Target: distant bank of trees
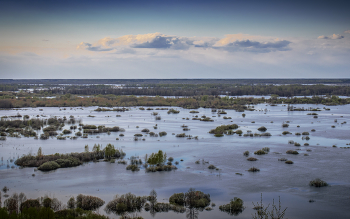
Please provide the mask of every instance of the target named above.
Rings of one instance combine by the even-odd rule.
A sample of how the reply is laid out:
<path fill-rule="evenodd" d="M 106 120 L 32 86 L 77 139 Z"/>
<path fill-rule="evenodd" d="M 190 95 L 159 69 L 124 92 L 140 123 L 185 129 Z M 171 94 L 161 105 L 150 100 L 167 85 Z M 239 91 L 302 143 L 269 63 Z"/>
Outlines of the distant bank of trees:
<path fill-rule="evenodd" d="M 189 109 L 206 108 L 229 109 L 233 109 L 242 113 L 245 110 L 255 110 L 247 106 L 261 103 L 274 104 L 313 104 L 336 105 L 350 104 L 350 98 L 340 98 L 336 96 L 326 97 L 319 97 L 315 96 L 309 98 L 305 97 L 301 98 L 281 98 L 273 97 L 269 99 L 259 98 L 234 98 L 214 96 L 208 96 L 208 95 L 179 98 L 150 97 L 144 96 L 140 97 L 132 96 L 100 95 L 93 97 L 86 97 L 84 98 L 69 94 L 64 95 L 56 98 L 38 98 L 36 97 L 32 98 L 28 97 L 0 99 L 0 108 L 11 108 L 34 107 L 85 107 L 89 106 L 110 107 L 120 107 L 143 106 L 175 106 Z"/>

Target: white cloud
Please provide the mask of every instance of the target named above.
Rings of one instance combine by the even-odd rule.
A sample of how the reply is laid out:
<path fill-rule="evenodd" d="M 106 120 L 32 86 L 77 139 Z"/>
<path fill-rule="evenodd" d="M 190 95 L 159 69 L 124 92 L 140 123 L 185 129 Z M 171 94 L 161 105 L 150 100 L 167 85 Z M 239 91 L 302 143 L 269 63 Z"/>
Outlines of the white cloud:
<path fill-rule="evenodd" d="M 330 36 L 325 36 L 323 35 L 318 37 L 318 39 L 334 39 L 332 40 L 337 39 L 341 39 L 345 37 L 339 34 L 334 34 Z"/>
<path fill-rule="evenodd" d="M 230 52 L 237 52 L 237 51 L 265 53 L 275 51 L 285 51 L 291 49 L 287 46 L 292 42 L 285 40 L 281 40 L 272 37 L 256 36 L 241 33 L 237 34 L 229 34 L 224 36 L 226 37 L 221 39 L 210 37 L 186 37 L 167 35 L 159 33 L 148 33 L 150 34 L 127 35 L 117 38 L 106 37 L 99 40 L 94 44 L 82 42 L 76 48 L 91 51 L 103 51 L 107 52 L 109 51 L 120 54 L 124 51 L 127 53 L 132 50 L 135 55 L 137 51 L 139 52 L 144 49 L 163 50 L 167 49 L 170 50 L 187 50 L 191 48 L 206 49 L 210 48 L 224 50 Z"/>
<path fill-rule="evenodd" d="M 343 32 L 346 33 L 350 34 L 350 30 L 348 30 L 346 31 Z"/>

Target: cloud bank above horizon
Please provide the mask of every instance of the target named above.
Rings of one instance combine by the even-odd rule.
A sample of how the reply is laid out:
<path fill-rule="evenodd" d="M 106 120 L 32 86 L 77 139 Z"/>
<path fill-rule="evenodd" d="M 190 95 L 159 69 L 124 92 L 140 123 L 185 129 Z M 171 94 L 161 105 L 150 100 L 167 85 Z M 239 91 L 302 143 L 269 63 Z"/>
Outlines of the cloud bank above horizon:
<path fill-rule="evenodd" d="M 119 1 L 103 1 L 99 4 L 95 1 L 67 1 L 63 0 L 59 3 L 41 1 L 31 4 L 25 1 L 6 2 L 0 12 L 0 51 L 0 77 L 5 78 L 274 78 L 348 78 L 350 66 L 350 26 L 346 21 L 350 16 L 344 6 L 345 1 L 336 1 L 344 7 L 337 6 L 330 1 L 318 1 L 317 5 L 304 1 L 286 2 L 273 1 L 265 3 L 256 0 L 249 3 L 232 1 L 180 1 L 172 3 L 160 1 L 150 1 L 147 5 L 144 1 L 133 0 L 129 2 Z"/>

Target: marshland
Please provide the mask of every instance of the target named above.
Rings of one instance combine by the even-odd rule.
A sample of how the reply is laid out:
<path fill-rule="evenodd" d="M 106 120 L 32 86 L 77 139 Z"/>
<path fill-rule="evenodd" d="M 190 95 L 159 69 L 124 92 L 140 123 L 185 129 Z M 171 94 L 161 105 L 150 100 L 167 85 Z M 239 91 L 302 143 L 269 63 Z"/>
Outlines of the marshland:
<path fill-rule="evenodd" d="M 223 112 L 209 108 L 197 108 L 195 113 L 189 108 L 156 106 L 146 110 L 135 107 L 127 107 L 123 110 L 105 107 L 101 110 L 97 107 L 61 107 L 15 108 L 1 110 L 1 131 L 3 139 L 0 143 L 1 155 L 1 186 L 9 188 L 7 199 L 15 193 L 24 193 L 29 200 L 44 196 L 60 201 L 63 209 L 72 197 L 76 197 L 80 194 L 97 197 L 105 202 L 94 212 L 113 218 L 118 218 L 124 212 L 108 210 L 108 203 L 120 196 L 129 192 L 141 197 L 148 196 L 150 191 L 156 190 L 158 207 L 164 210 L 150 211 L 150 203 L 145 197 L 141 208 L 129 211 L 129 215 L 137 215 L 144 218 L 182 218 L 190 217 L 207 218 L 228 218 L 238 214 L 240 218 L 252 218 L 257 211 L 254 207 L 263 194 L 263 204 L 267 206 L 280 199 L 287 218 L 307 218 L 311 215 L 320 218 L 338 217 L 343 219 L 349 210 L 350 178 L 348 159 L 350 152 L 347 148 L 350 142 L 348 122 L 350 115 L 350 105 L 327 106 L 324 110 L 324 105 L 304 104 L 296 107 L 318 109 L 317 118 L 304 111 L 290 111 L 287 104 L 279 104 L 272 106 L 267 103 L 246 106 L 248 110 L 243 113 L 232 109 L 225 109 L 226 116 L 233 119 L 225 119 L 219 115 Z M 172 207 L 168 204 L 171 196 L 176 193 L 186 193 L 191 188 L 210 195 L 210 203 L 200 208 Z M 234 206 L 237 200 L 243 200 L 243 208 L 234 212 L 224 212 L 230 202 Z M 56 162 L 52 169 L 38 168 L 46 162 Z M 213 122 L 204 122 L 194 118 L 204 116 Z M 313 180 L 321 180 L 323 187 L 314 186 Z M 36 161 L 26 165 L 22 161 L 31 159 Z M 6 198 L 2 192 L 3 203 Z"/>

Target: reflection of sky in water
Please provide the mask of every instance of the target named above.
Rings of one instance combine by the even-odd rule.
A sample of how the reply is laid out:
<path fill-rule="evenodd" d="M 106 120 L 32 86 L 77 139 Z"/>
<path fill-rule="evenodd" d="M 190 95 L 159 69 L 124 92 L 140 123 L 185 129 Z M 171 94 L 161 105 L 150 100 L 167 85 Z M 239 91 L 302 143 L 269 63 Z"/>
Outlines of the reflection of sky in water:
<path fill-rule="evenodd" d="M 227 114 L 219 117 L 209 109 L 198 109 L 199 114 L 191 114 L 188 109 L 179 109 L 181 113 L 168 115 L 166 110 L 156 110 L 163 119 L 157 122 L 151 114 L 154 110 L 139 110 L 133 106 L 128 112 L 94 112 L 95 107 L 65 109 L 53 108 L 18 110 L 0 110 L 0 116 L 20 114 L 34 116 L 39 115 L 56 116 L 81 118 L 84 124 L 104 125 L 109 127 L 118 126 L 125 129 L 124 137 L 120 137 L 118 133 L 91 135 L 86 139 L 68 140 L 35 140 L 31 138 L 8 138 L 0 143 L 0 149 L 4 165 L 0 166 L 1 184 L 11 187 L 11 192 L 25 192 L 29 198 L 35 198 L 41 195 L 50 194 L 66 202 L 70 196 L 81 193 L 99 196 L 107 202 L 116 194 L 132 192 L 138 195 L 147 195 L 152 188 L 158 192 L 158 201 L 167 202 L 170 195 L 176 192 L 186 192 L 190 186 L 210 194 L 217 206 L 210 212 L 199 212 L 199 218 L 232 218 L 227 214 L 219 211 L 217 205 L 227 203 L 235 196 L 242 198 L 247 207 L 238 218 L 250 218 L 253 213 L 251 201 L 260 201 L 260 193 L 264 193 L 264 201 L 271 202 L 281 196 L 282 205 L 288 207 L 287 214 L 288 218 L 329 218 L 333 211 L 342 219 L 350 203 L 346 197 L 350 197 L 350 173 L 344 170 L 349 168 L 348 158 L 350 153 L 349 149 L 339 149 L 350 143 L 349 130 L 349 106 L 330 106 L 331 111 L 319 111 L 317 120 L 305 112 L 286 112 L 286 105 L 270 106 L 261 103 L 254 108 L 262 111 L 245 111 L 246 117 L 242 119 L 242 112 L 227 110 Z M 126 160 L 131 156 L 139 156 L 142 160 L 145 155 L 162 150 L 179 162 L 178 170 L 169 172 L 146 173 L 142 170 L 134 173 L 125 170 L 126 165 L 101 162 L 97 163 L 88 163 L 83 166 L 65 169 L 59 169 L 53 172 L 45 173 L 38 171 L 34 172 L 33 168 L 13 169 L 6 169 L 7 160 L 30 152 L 35 154 L 40 146 L 44 154 L 59 153 L 82 152 L 88 143 L 90 151 L 95 143 L 105 145 L 110 142 L 127 153 Z M 246 137 L 233 135 L 217 138 L 207 132 L 218 125 L 236 123 L 245 134 L 248 130 L 259 134 L 258 127 L 265 126 L 272 135 L 271 137 Z M 166 131 L 168 136 L 158 137 L 144 137 L 146 141 L 133 141 L 134 134 L 141 133 L 142 128 L 147 128 L 154 132 Z M 333 185 L 328 188 L 315 189 L 308 186 L 308 181 L 319 177 Z M 172 213 L 156 213 L 155 218 L 186 218 L 186 214 Z M 253 152 L 263 147 L 270 147 L 271 151 L 268 155 L 254 156 Z M 214 122 L 202 122 L 191 118 L 196 115 L 213 117 Z M 173 134 L 185 133 L 194 136 L 198 136 L 198 140 L 183 138 L 176 138 Z M 252 156 L 259 158 L 254 162 L 250 162 L 241 154 L 247 149 Z M 309 132 L 310 140 L 302 140 L 302 136 L 296 136 L 295 132 Z M 295 162 L 292 166 L 277 160 L 284 157 Z M 253 166 L 258 167 L 261 171 L 256 174 L 245 171 Z M 299 149 L 299 155 L 287 155 L 285 151 Z M 206 167 L 210 164 L 217 166 L 221 171 L 211 171 Z M 196 159 L 210 162 L 208 164 L 195 164 Z M 301 147 L 288 144 L 289 140 L 300 143 Z M 143 218 L 152 218 L 148 212 L 141 212 Z M 282 122 L 290 121 L 288 128 L 282 128 Z M 189 131 L 182 131 L 182 124 L 188 125 Z M 292 132 L 292 135 L 280 135 L 284 130 Z M 298 107 L 315 107 L 315 105 L 294 105 Z M 222 116 L 229 116 L 233 119 L 224 120 Z M 309 203 L 308 199 L 315 199 L 316 203 Z M 158 129 L 153 129 L 154 124 L 158 124 Z M 302 146 L 307 141 L 311 146 Z M 234 173 L 243 173 L 242 177 Z M 339 148 L 331 148 L 335 144 Z M 93 114 L 94 118 L 86 117 Z M 323 104 L 317 106 L 323 109 Z M 340 125 L 345 120 L 347 124 Z M 68 124 L 63 129 L 69 129 Z M 310 132 L 314 128 L 317 132 Z M 310 156 L 303 156 L 306 152 Z M 30 176 L 35 172 L 35 177 Z"/>

